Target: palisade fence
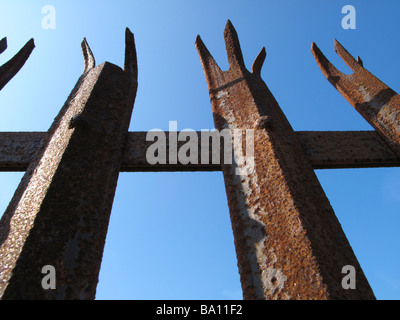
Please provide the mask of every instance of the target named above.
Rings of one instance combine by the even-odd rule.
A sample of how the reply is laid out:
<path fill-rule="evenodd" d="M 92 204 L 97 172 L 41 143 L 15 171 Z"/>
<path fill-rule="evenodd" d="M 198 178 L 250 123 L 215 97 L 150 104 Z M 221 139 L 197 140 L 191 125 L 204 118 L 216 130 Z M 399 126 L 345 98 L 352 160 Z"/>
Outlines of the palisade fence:
<path fill-rule="evenodd" d="M 0 222 L 0 298 L 5 299 L 94 299 L 109 220 L 119 172 L 126 171 L 222 171 L 224 178 L 244 299 L 376 299 L 371 288 L 315 174 L 314 169 L 386 167 L 400 165 L 400 99 L 397 94 L 364 68 L 360 58 L 354 59 L 335 39 L 335 50 L 353 71 L 350 76 L 337 71 L 313 42 L 312 52 L 323 74 L 375 130 L 371 131 L 309 131 L 295 132 L 260 75 L 266 55 L 264 47 L 257 56 L 250 72 L 245 66 L 237 34 L 229 20 L 224 32 L 230 70 L 221 70 L 198 35 L 196 45 L 207 81 L 216 131 L 240 132 L 230 137 L 236 147 L 231 149 L 234 161 L 222 161 L 228 144 L 218 144 L 219 161 L 209 161 L 215 154 L 215 149 L 190 162 L 172 161 L 171 150 L 179 147 L 166 140 L 165 162 L 149 161 L 147 152 L 152 143 L 148 141 L 146 132 L 127 132 L 137 91 L 137 62 L 134 35 L 126 28 L 124 69 L 107 62 L 97 66 L 93 55 L 85 39 L 82 43 L 84 70 L 48 132 L 0 132 L 0 171 L 26 171 Z M 0 89 L 21 69 L 35 46 L 32 38 L 12 59 L 0 67 Z M 46 266 L 54 268 L 56 275 L 54 288 L 44 288 L 42 270 Z M 356 289 L 343 285 L 343 270 L 353 271 Z M 0 54 L 8 47 L 5 37 L 0 43 Z M 202 132 L 195 132 L 199 151 Z M 239 150 L 246 145 L 246 156 Z M 246 132 L 246 139 L 242 139 L 241 132 Z"/>

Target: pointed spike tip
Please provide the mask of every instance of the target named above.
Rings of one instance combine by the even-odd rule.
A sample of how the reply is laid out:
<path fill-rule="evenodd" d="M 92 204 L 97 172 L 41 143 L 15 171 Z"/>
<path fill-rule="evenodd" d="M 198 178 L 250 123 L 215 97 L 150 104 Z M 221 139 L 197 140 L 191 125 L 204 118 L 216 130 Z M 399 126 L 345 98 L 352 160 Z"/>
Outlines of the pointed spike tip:
<path fill-rule="evenodd" d="M 318 49 L 319 51 L 319 49 L 315 42 L 312 42 L 311 49 L 311 50 L 313 53 L 317 51 Z"/>
<path fill-rule="evenodd" d="M 321 51 L 318 46 L 317 46 L 315 42 L 312 42 L 311 49 L 311 51 L 314 57 L 319 65 L 322 60 L 327 60 L 326 58 Z"/>
<path fill-rule="evenodd" d="M 351 70 L 355 72 L 357 70 L 362 66 L 348 51 L 335 39 L 334 45 L 335 51 L 339 56 L 346 64 Z"/>
<path fill-rule="evenodd" d="M 23 50 L 28 50 L 26 51 L 32 52 L 35 47 L 34 38 L 32 38 L 24 45 Z"/>
<path fill-rule="evenodd" d="M 197 35 L 196 38 L 195 45 L 197 50 L 199 54 L 201 59 L 203 60 L 210 55 L 210 54 L 203 41 L 200 35 Z"/>
<path fill-rule="evenodd" d="M 252 73 L 260 76 L 261 74 L 261 70 L 265 60 L 266 56 L 266 50 L 264 46 L 259 53 L 254 61 L 252 68 Z"/>
<path fill-rule="evenodd" d="M 340 56 L 341 56 L 342 52 L 347 52 L 346 50 L 337 39 L 334 39 L 334 49 L 336 53 Z"/>
<path fill-rule="evenodd" d="M 204 44 L 202 40 L 200 35 L 199 34 L 196 36 L 195 45 L 196 49 L 199 54 L 201 49 L 203 46 L 204 48 Z"/>
<path fill-rule="evenodd" d="M 228 20 L 224 32 L 224 37 L 228 60 L 230 68 L 235 68 L 244 69 L 245 67 L 243 56 L 241 49 L 239 40 L 238 35 L 233 25 L 230 20 Z"/>
<path fill-rule="evenodd" d="M 339 41 L 335 38 L 334 41 L 334 48 L 335 52 L 342 51 L 348 52 L 347 51 Z"/>
<path fill-rule="evenodd" d="M 223 72 L 218 65 L 204 43 L 199 35 L 197 35 L 195 43 L 196 49 L 198 53 L 203 70 L 205 74 L 209 89 L 215 88 L 219 86 L 219 80 L 222 76 Z"/>
<path fill-rule="evenodd" d="M 345 54 L 346 52 L 349 56 L 350 55 L 347 51 L 337 39 L 335 39 L 334 42 L 333 47 L 334 45 L 335 52 L 344 60 L 342 56 L 344 52 Z M 344 57 L 347 58 L 347 57 L 348 56 Z M 352 58 L 354 59 L 353 56 Z"/>
<path fill-rule="evenodd" d="M 0 40 L 0 53 L 3 53 L 5 49 L 6 51 L 7 47 L 7 38 L 4 38 Z"/>
<path fill-rule="evenodd" d="M 316 43 L 314 42 L 312 42 L 311 47 L 312 51 L 315 46 L 316 48 Z"/>
<path fill-rule="evenodd" d="M 203 65 L 207 68 L 214 67 L 218 67 L 210 52 L 208 50 L 201 38 L 200 35 L 197 35 L 195 43 L 196 48 L 200 57 L 200 59 Z"/>
<path fill-rule="evenodd" d="M 0 54 L 6 50 L 7 48 L 7 39 L 6 37 L 0 40 Z"/>
<path fill-rule="evenodd" d="M 208 56 L 209 54 L 208 50 L 203 42 L 200 35 L 197 35 L 196 37 L 195 44 L 196 50 L 197 50 L 201 60 L 204 61 L 207 55 Z"/>
<path fill-rule="evenodd" d="M 201 42 L 202 42 L 201 36 L 198 34 L 196 37 L 195 43 L 196 47 L 198 43 Z"/>
<path fill-rule="evenodd" d="M 334 46 L 336 46 L 337 44 L 341 44 L 339 42 L 335 37 L 334 40 Z"/>
<path fill-rule="evenodd" d="M 81 43 L 81 48 L 84 60 L 84 69 L 83 73 L 85 73 L 89 71 L 91 69 L 95 67 L 95 59 L 93 54 L 87 41 L 85 37 L 84 37 Z"/>
<path fill-rule="evenodd" d="M 233 25 L 230 19 L 228 19 L 225 27 L 225 30 L 230 29 L 234 29 Z"/>
<path fill-rule="evenodd" d="M 130 29 L 127 27 L 126 26 L 125 33 L 126 37 L 133 37 L 134 36 Z"/>
<path fill-rule="evenodd" d="M 134 35 L 127 26 L 125 32 L 125 54 L 124 71 L 128 73 L 130 77 L 133 82 L 137 82 L 138 78 L 138 72 L 137 55 Z"/>
<path fill-rule="evenodd" d="M 345 75 L 337 69 L 326 57 L 314 42 L 312 42 L 311 50 L 314 57 L 319 67 L 324 75 L 327 79 L 330 79 L 330 77 L 341 77 Z"/>
<path fill-rule="evenodd" d="M 233 38 L 238 38 L 236 29 L 234 27 L 231 21 L 228 19 L 224 30 L 224 34 L 225 40 L 228 37 Z"/>
<path fill-rule="evenodd" d="M 35 48 L 34 38 L 31 38 L 28 42 L 29 46 L 32 46 L 30 47 Z"/>

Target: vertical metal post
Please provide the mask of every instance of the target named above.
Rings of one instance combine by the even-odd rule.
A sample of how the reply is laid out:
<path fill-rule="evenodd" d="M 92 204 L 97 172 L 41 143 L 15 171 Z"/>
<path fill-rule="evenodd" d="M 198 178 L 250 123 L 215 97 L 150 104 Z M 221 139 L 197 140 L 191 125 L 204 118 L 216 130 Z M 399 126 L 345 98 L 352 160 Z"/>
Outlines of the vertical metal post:
<path fill-rule="evenodd" d="M 237 175 L 237 169 L 240 165 L 222 164 L 222 168 L 227 194 L 244 299 L 375 299 L 374 295 L 337 219 L 309 162 L 302 150 L 296 135 L 273 96 L 261 78 L 260 71 L 266 55 L 264 47 L 257 57 L 250 73 L 245 66 L 237 34 L 230 21 L 228 21 L 224 34 L 230 69 L 222 72 L 198 35 L 196 45 L 205 74 L 209 90 L 216 129 L 254 129 L 254 170 L 249 170 L 248 175 Z M 342 285 L 342 268 L 348 264 L 356 269 L 356 289 L 345 289 Z"/>
<path fill-rule="evenodd" d="M 137 89 L 137 69 L 136 52 L 133 34 L 126 28 L 125 70 L 107 62 L 95 67 L 94 58 L 85 40 L 82 44 L 85 61 L 84 72 L 46 135 L 42 144 L 26 172 L 0 222 L 0 298 L 5 299 L 94 299 L 111 209 L 126 142 L 131 115 Z M 42 288 L 42 268 L 47 265 L 54 266 L 56 273 L 56 289 L 46 289 Z"/>

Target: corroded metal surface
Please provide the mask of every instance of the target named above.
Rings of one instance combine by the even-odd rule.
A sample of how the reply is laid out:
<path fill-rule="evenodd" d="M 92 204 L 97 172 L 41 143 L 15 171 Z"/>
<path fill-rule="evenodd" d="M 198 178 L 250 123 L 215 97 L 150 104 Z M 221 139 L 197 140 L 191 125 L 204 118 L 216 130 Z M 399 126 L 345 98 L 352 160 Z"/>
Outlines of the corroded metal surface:
<path fill-rule="evenodd" d="M 40 146 L 45 135 L 45 132 L 0 132 L 0 171 L 26 171 L 29 165 Z"/>
<path fill-rule="evenodd" d="M 298 131 L 296 135 L 305 154 L 314 169 L 355 168 L 388 167 L 400 167 L 400 160 L 375 131 Z M 154 142 L 146 140 L 147 132 L 128 132 L 128 136 L 120 172 L 135 172 L 188 171 L 192 172 L 199 171 L 221 171 L 220 163 L 213 163 L 212 154 L 212 148 L 210 143 L 209 160 L 202 162 L 199 154 L 196 163 L 189 163 L 183 164 L 179 162 L 172 164 L 169 160 L 169 132 L 166 132 L 166 144 L 165 153 L 166 163 L 149 164 L 146 158 L 147 151 Z M 26 171 L 46 132 L 0 132 L 0 171 Z M 197 150 L 202 150 L 201 141 L 201 132 L 196 132 L 198 144 Z M 186 142 L 178 141 L 177 147 L 178 149 Z M 220 143 L 222 153 L 224 144 Z"/>
<path fill-rule="evenodd" d="M 297 131 L 296 135 L 306 156 L 314 169 L 360 168 L 385 167 L 396 167 L 400 166 L 400 160 L 390 148 L 375 131 Z"/>
<path fill-rule="evenodd" d="M 305 155 L 295 134 L 276 101 L 260 76 L 260 69 L 265 56 L 264 48 L 254 62 L 252 74 L 246 69 L 236 32 L 229 20 L 224 33 L 230 70 L 222 72 L 198 35 L 196 45 L 206 77 L 216 128 L 245 129 L 254 129 L 254 171 L 249 170 L 247 175 L 237 175 L 236 170 L 240 165 L 222 165 L 227 195 L 244 298 L 249 299 L 375 299 L 374 295 L 308 160 Z M 357 290 L 346 290 L 341 287 L 342 276 L 341 271 L 344 265 L 353 265 L 356 270 Z"/>
<path fill-rule="evenodd" d="M 195 132 L 195 136 L 197 137 L 196 148 L 198 152 L 196 159 L 197 161 L 183 164 L 178 161 L 171 161 L 169 154 L 170 146 L 170 132 L 162 132 L 165 136 L 165 149 L 163 152 L 165 155 L 165 162 L 152 164 L 148 163 L 147 153 L 155 141 L 146 139 L 148 132 L 128 132 L 127 140 L 124 149 L 123 159 L 120 170 L 122 172 L 154 172 L 167 171 L 171 172 L 176 171 L 221 171 L 220 164 L 212 160 L 212 143 L 210 142 L 208 146 L 208 155 L 207 160 L 201 159 L 201 152 L 202 148 L 201 141 L 202 132 Z M 28 167 L 41 143 L 45 134 L 44 132 L 0 132 L 0 171 L 25 171 Z M 186 141 L 176 141 L 176 149 L 179 150 L 182 146 L 186 144 Z M 174 132 L 172 136 L 178 136 L 179 132 Z M 221 147 L 223 152 L 223 143 Z M 163 151 L 157 150 L 161 153 Z"/>
<path fill-rule="evenodd" d="M 0 67 L 0 90 L 15 76 L 25 63 L 29 57 L 35 46 L 34 44 L 34 40 L 30 39 L 20 51 L 11 59 Z M 6 50 L 7 46 L 7 41 L 4 37 L 0 42 L 0 54 Z"/>
<path fill-rule="evenodd" d="M 181 163 L 176 155 L 186 143 L 186 141 L 176 141 L 176 138 L 179 134 L 179 132 L 165 132 L 165 150 L 158 150 L 159 154 L 165 154 L 165 161 L 157 163 L 149 163 L 147 153 L 155 142 L 146 138 L 149 132 L 128 132 L 128 140 L 125 149 L 124 156 L 121 168 L 121 172 L 177 172 L 188 171 L 192 172 L 199 171 L 219 171 L 221 170 L 219 161 L 213 163 L 212 154 L 212 143 L 208 143 L 208 156 L 205 160 L 201 158 L 202 145 L 201 144 L 201 132 L 193 132 L 193 137 L 197 137 L 194 145 L 197 155 L 192 159 L 195 160 L 187 163 Z M 174 157 L 170 157 L 171 141 L 171 137 L 175 137 L 174 147 L 178 152 L 173 152 Z M 221 144 L 221 150 L 223 150 L 223 144 Z"/>
<path fill-rule="evenodd" d="M 330 82 L 343 96 L 364 118 L 388 144 L 400 159 L 400 96 L 389 87 L 364 68 L 363 64 L 360 58 L 355 59 L 336 39 L 334 46 L 336 52 L 350 68 L 354 73 L 347 75 L 339 71 L 322 53 L 315 43 L 312 43 L 312 52 L 323 74 Z"/>
<path fill-rule="evenodd" d="M 85 59 L 85 67 L 82 75 L 43 140 L 14 195 L 0 222 L 0 296 L 4 299 L 90 299 L 94 298 L 112 204 L 123 155 L 132 110 L 137 88 L 136 52 L 133 35 L 127 28 L 126 40 L 125 70 L 107 62 L 94 68 L 94 59 L 85 40 L 82 45 Z M 56 271 L 56 289 L 43 289 L 40 282 L 44 276 L 41 271 L 45 265 L 54 266 Z"/>

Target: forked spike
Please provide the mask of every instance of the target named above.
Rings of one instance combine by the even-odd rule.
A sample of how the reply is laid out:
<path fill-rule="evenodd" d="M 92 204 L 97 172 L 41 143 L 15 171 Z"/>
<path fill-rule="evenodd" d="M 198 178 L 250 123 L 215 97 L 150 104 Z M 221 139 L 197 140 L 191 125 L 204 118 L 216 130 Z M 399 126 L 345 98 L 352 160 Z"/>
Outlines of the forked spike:
<path fill-rule="evenodd" d="M 206 79 L 210 87 L 210 88 L 214 88 L 219 85 L 215 81 L 220 78 L 223 72 L 218 65 L 212 56 L 199 35 L 197 35 L 195 43 L 196 48 L 200 58 L 203 69 L 205 73 Z"/>
<path fill-rule="evenodd" d="M 266 57 L 266 52 L 265 47 L 263 47 L 257 56 L 253 63 L 252 68 L 252 73 L 256 75 L 260 76 L 262 67 Z"/>
<path fill-rule="evenodd" d="M 224 31 L 224 36 L 227 53 L 229 65 L 231 69 L 232 68 L 239 67 L 240 69 L 245 68 L 244 60 L 243 57 L 238 37 L 237 33 L 230 20 L 228 20 Z"/>
<path fill-rule="evenodd" d="M 62 299 L 67 300 L 90 300 L 94 299 L 112 206 L 121 165 L 123 161 L 129 126 L 136 95 L 136 86 L 129 79 L 127 73 L 115 64 L 105 62 L 94 68 L 95 61 L 85 39 L 82 44 L 86 73 L 79 77 L 75 86 L 42 141 L 10 203 L 0 220 L 0 299 L 7 300 L 17 299 L 46 300 Z M 38 270 L 49 263 L 57 272 L 57 279 L 53 279 L 54 286 L 52 290 L 45 290 L 39 285 L 30 285 L 40 282 Z M 27 57 L 26 51 L 23 51 L 22 59 Z"/>
<path fill-rule="evenodd" d="M 84 59 L 84 69 L 83 73 L 85 73 L 89 71 L 91 69 L 95 67 L 95 59 L 93 54 L 87 42 L 86 38 L 84 38 L 81 44 L 81 47 Z"/>
<path fill-rule="evenodd" d="M 195 44 L 202 63 L 204 67 L 211 71 L 221 72 L 222 74 L 222 71 L 205 45 L 200 36 L 201 35 L 197 35 Z"/>
<path fill-rule="evenodd" d="M 312 45 L 311 50 L 314 57 L 316 61 L 322 72 L 326 78 L 331 79 L 331 77 L 341 77 L 345 75 L 337 69 L 325 56 L 313 41 Z"/>
<path fill-rule="evenodd" d="M 325 76 L 351 105 L 353 106 L 387 143 L 398 157 L 400 160 L 400 128 L 398 119 L 400 119 L 400 96 L 393 90 L 363 67 L 363 62 L 358 56 L 356 60 L 336 39 L 335 41 L 335 51 L 354 72 L 350 75 L 341 74 L 343 75 L 333 78 L 332 73 L 333 67 L 314 44 L 312 50 L 317 62 Z M 337 74 L 335 70 L 334 74 Z"/>
<path fill-rule="evenodd" d="M 345 49 L 335 38 L 334 43 L 334 47 L 335 51 L 347 65 L 352 71 L 354 71 L 361 67 L 361 64 Z"/>
<path fill-rule="evenodd" d="M 6 37 L 0 40 L 0 54 L 6 50 L 7 48 L 7 39 Z"/>
<path fill-rule="evenodd" d="M 125 33 L 125 56 L 124 71 L 131 75 L 131 79 L 137 82 L 138 76 L 137 54 L 136 49 L 134 36 L 132 32 L 131 32 L 129 28 L 126 28 Z"/>
<path fill-rule="evenodd" d="M 25 63 L 29 57 L 35 46 L 33 37 L 24 46 L 16 55 L 3 65 L 0 68 L 0 90 L 15 76 Z M 3 45 L 4 48 L 4 42 Z"/>
<path fill-rule="evenodd" d="M 215 127 L 219 131 L 229 129 L 233 134 L 231 140 L 237 148 L 229 151 L 229 162 L 221 163 L 221 169 L 223 173 L 233 233 L 235 238 L 235 247 L 244 300 L 264 300 L 294 297 L 301 299 L 373 299 L 374 297 L 331 207 L 315 175 L 309 159 L 306 159 L 295 133 L 281 109 L 277 101 L 265 83 L 259 76 L 266 53 L 264 47 L 253 63 L 252 73 L 245 69 L 237 35 L 229 20 L 224 33 L 230 68 L 219 78 L 209 74 L 209 69 L 215 71 L 215 64 L 199 37 L 196 41 L 207 80 Z M 348 263 L 357 267 L 357 291 L 344 290 L 340 285 L 340 281 L 333 270 L 339 270 Z M 230 162 L 232 155 L 236 159 L 243 157 L 242 146 L 243 141 L 241 132 L 237 137 L 236 131 L 246 131 L 246 156 L 252 157 L 252 161 Z M 270 269 L 272 258 L 275 270 L 279 272 L 273 282 L 282 281 L 271 289 L 271 272 L 263 272 Z M 319 59 L 331 73 L 335 71 L 320 55 Z M 313 227 L 317 222 L 327 233 L 323 235 Z M 332 256 L 331 251 L 338 252 L 338 256 Z M 247 129 L 255 133 L 248 136 Z M 291 261 L 291 266 L 287 269 L 287 261 Z M 313 286 L 309 285 L 309 279 L 313 279 Z M 259 200 L 266 194 L 268 199 Z M 296 231 L 301 227 L 301 234 Z M 290 250 L 295 246 L 298 250 Z"/>

